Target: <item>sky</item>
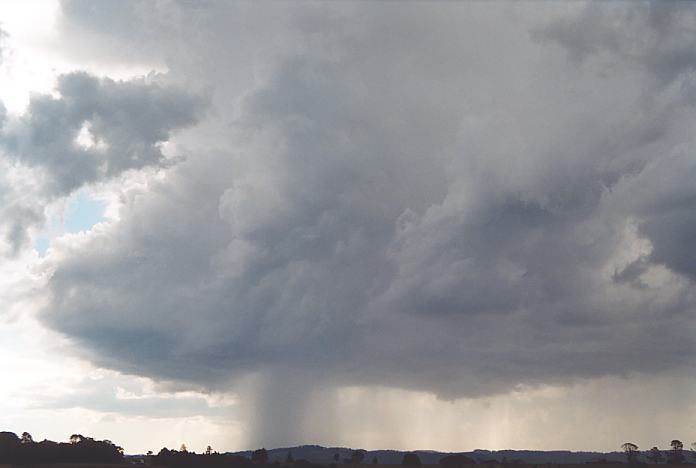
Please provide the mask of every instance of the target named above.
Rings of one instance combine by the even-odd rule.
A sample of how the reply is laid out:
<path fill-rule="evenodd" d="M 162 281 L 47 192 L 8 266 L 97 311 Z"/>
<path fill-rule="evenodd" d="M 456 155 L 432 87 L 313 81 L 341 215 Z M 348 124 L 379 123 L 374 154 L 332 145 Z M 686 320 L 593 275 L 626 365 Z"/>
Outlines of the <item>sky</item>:
<path fill-rule="evenodd" d="M 0 1 L 0 373 L 0 430 L 29 431 L 37 439 L 67 440 L 73 432 L 111 440 L 133 453 L 170 448 L 233 450 L 306 444 L 454 451 L 477 449 L 616 450 L 628 440 L 645 449 L 696 440 L 696 255 L 696 157 L 693 153 L 696 116 L 696 4 L 687 2 L 262 2 L 143 0 Z"/>

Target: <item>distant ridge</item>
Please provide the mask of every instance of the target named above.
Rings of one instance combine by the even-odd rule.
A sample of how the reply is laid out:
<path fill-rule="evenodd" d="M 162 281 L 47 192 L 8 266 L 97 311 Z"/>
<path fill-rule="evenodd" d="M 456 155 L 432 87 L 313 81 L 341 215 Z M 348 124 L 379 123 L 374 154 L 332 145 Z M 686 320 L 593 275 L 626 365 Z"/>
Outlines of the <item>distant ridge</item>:
<path fill-rule="evenodd" d="M 403 451 L 395 450 L 365 450 L 365 456 L 363 464 L 370 464 L 375 456 L 381 464 L 400 464 L 405 453 L 416 452 L 423 464 L 436 464 L 442 457 L 453 454 L 462 454 L 480 463 L 489 460 L 501 461 L 505 458 L 511 462 L 515 460 L 530 464 L 561 463 L 565 464 L 574 463 L 584 463 L 604 459 L 608 461 L 625 461 L 625 456 L 623 452 L 577 452 L 560 450 L 552 451 L 512 450 L 502 450 L 494 451 L 477 449 L 473 451 L 457 452 L 443 452 L 428 450 Z M 349 458 L 352 452 L 359 449 L 343 447 L 325 447 L 317 445 L 302 445 L 298 446 L 267 449 L 270 461 L 284 461 L 290 451 L 295 460 L 303 459 L 313 463 L 329 464 L 334 462 L 334 455 L 338 453 L 341 462 Z M 230 452 L 231 454 L 249 457 L 253 450 Z"/>

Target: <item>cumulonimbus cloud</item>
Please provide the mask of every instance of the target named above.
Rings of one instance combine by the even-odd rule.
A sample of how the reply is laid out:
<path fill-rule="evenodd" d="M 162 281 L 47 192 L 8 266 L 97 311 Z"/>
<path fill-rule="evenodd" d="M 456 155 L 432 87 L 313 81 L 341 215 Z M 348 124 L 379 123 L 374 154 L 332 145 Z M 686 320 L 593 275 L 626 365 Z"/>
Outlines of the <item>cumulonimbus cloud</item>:
<path fill-rule="evenodd" d="M 322 6 L 294 12 L 294 33 L 302 47 L 268 58 L 256 83 L 231 101 L 219 99 L 209 128 L 225 128 L 216 138 L 218 150 L 205 149 L 169 170 L 165 179 L 152 182 L 142 196 L 124 202 L 120 222 L 62 246 L 55 254 L 43 321 L 77 341 L 96 363 L 127 372 L 212 388 L 225 387 L 255 372 L 299 377 L 289 388 L 298 393 L 315 385 L 377 384 L 424 390 L 449 398 L 504 392 L 520 384 L 567 383 L 582 378 L 687 368 L 696 350 L 694 300 L 690 291 L 695 267 L 689 252 L 694 230 L 692 178 L 696 161 L 689 152 L 696 115 L 673 83 L 696 63 L 687 55 L 664 48 L 690 25 L 665 29 L 650 10 L 638 24 L 663 38 L 642 54 L 623 48 L 623 36 L 637 31 L 603 27 L 604 15 L 583 11 L 542 22 L 501 6 L 484 9 L 469 5 L 365 4 L 337 9 Z M 95 135 L 112 147 L 123 143 L 128 150 L 95 163 L 73 148 L 63 158 L 40 163 L 68 190 L 76 183 L 60 176 L 64 167 L 89 182 L 99 170 L 107 174 L 161 160 L 155 144 L 174 128 L 191 123 L 190 105 L 173 104 L 168 94 L 159 108 L 147 104 L 144 121 L 120 118 L 141 107 L 125 107 L 112 83 L 77 75 L 71 78 L 103 91 L 104 99 L 92 99 Z M 36 101 L 31 115 L 66 115 L 73 133 L 86 117 L 71 100 L 90 95 L 64 84 L 68 97 Z M 219 79 L 231 70 L 223 55 L 234 43 L 208 44 L 221 56 L 185 77 L 195 81 L 215 80 L 217 97 L 233 94 Z M 670 75 L 653 57 L 673 54 L 684 58 Z M 578 47 L 570 61 L 552 45 Z M 137 88 L 137 96 L 161 97 L 159 90 Z M 602 60 L 612 54 L 622 57 L 607 69 Z M 593 9 L 643 9 L 625 4 Z M 135 145 L 128 138 L 150 129 Z M 13 151 L 24 156 L 18 136 Z M 86 170 L 72 165 L 89 160 Z M 636 15 L 618 16 L 634 23 Z"/>

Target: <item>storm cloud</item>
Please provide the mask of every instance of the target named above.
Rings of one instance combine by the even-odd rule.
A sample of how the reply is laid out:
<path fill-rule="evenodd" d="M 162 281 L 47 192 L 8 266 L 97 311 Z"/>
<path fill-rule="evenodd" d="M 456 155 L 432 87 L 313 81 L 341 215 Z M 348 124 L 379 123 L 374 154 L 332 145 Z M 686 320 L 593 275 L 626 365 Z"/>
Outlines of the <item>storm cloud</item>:
<path fill-rule="evenodd" d="M 86 185 L 113 179 L 126 171 L 167 165 L 167 159 L 162 152 L 160 145 L 168 140 L 171 131 L 193 124 L 204 107 L 205 101 L 198 96 L 158 83 L 158 76 L 127 81 L 115 81 L 108 78 L 99 78 L 84 72 L 74 72 L 59 77 L 55 90 L 56 95 L 34 95 L 24 113 L 18 116 L 8 116 L 3 108 L 0 114 L 0 147 L 3 152 L 6 177 L 12 177 L 11 173 L 32 173 L 32 196 L 28 197 L 25 188 L 13 197 L 1 193 L 3 210 L 8 212 L 5 238 L 14 252 L 28 240 L 30 227 L 40 226 L 44 219 L 44 207 L 52 201 L 65 196 Z M 21 182 L 8 182 L 8 187 L 21 187 Z"/>
<path fill-rule="evenodd" d="M 172 129 L 184 127 L 195 122 L 197 109 L 201 104 L 194 96 L 141 80 L 116 82 L 107 78 L 99 79 L 86 73 L 77 72 L 59 77 L 56 89 L 58 98 L 48 95 L 34 96 L 25 114 L 5 124 L 1 138 L 5 151 L 24 165 L 43 168 L 47 174 L 46 191 L 64 195 L 84 185 L 118 175 L 126 170 L 161 165 L 164 159 L 159 144 L 167 140 Z"/>
<path fill-rule="evenodd" d="M 501 394 L 522 386 L 563 385 L 598 377 L 690 371 L 696 353 L 693 240 L 696 235 L 693 82 L 696 9 L 686 3 L 554 4 L 423 4 L 411 3 L 303 4 L 295 8 L 166 1 L 172 11 L 163 21 L 147 3 L 120 3 L 119 14 L 99 16 L 98 28 L 85 28 L 107 3 L 63 2 L 66 32 L 96 38 L 79 49 L 81 54 L 118 53 L 108 48 L 134 33 L 146 51 L 168 64 L 168 88 L 145 82 L 115 82 L 78 73 L 61 78 L 58 97 L 35 97 L 24 118 L 4 125 L 2 144 L 21 164 L 44 169 L 51 192 L 65 194 L 83 185 L 149 166 L 162 167 L 163 176 L 119 193 L 119 220 L 81 237 L 68 237 L 58 242 L 45 267 L 50 273 L 42 321 L 74 340 L 93 363 L 120 371 L 204 389 L 235 389 L 255 402 L 256 440 L 283 444 L 320 389 L 354 385 L 375 385 L 427 391 L 445 399 Z M 172 145 L 189 155 L 167 165 L 158 144 L 197 120 L 200 102 L 182 89 L 183 83 L 211 89 L 212 112 Z M 225 28 L 225 14 L 232 21 L 266 18 L 278 25 L 277 36 L 267 37 L 255 30 Z M 185 24 L 194 40 L 168 48 L 157 41 Z M 72 142 L 86 121 L 95 143 L 85 149 Z M 235 51 L 242 38 L 254 44 L 258 58 Z M 137 10 L 138 23 L 122 20 Z"/>

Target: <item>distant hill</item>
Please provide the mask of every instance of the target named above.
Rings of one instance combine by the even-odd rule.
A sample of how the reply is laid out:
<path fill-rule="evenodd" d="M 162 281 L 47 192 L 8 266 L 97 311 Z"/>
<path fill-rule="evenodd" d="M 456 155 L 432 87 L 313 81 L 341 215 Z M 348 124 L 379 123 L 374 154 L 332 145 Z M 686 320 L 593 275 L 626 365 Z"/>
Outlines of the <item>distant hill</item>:
<path fill-rule="evenodd" d="M 475 450 L 471 452 L 442 452 L 426 450 L 415 450 L 424 464 L 436 464 L 443 457 L 451 454 L 460 453 L 479 462 L 491 460 L 502 461 L 505 457 L 508 461 L 519 460 L 524 463 L 534 464 L 557 463 L 584 463 L 604 459 L 608 461 L 625 461 L 625 455 L 621 452 L 588 452 L 554 451 L 506 450 L 493 451 L 485 450 Z M 326 447 L 315 445 L 305 445 L 301 446 L 267 449 L 270 461 L 285 461 L 289 451 L 295 460 L 303 459 L 314 463 L 331 464 L 334 460 L 334 455 L 338 453 L 341 462 L 350 457 L 352 452 L 357 449 L 342 447 Z M 370 464 L 375 456 L 381 464 L 400 464 L 404 455 L 408 451 L 386 450 L 366 450 L 363 464 Z M 233 454 L 249 457 L 253 451 L 234 452 Z"/>

